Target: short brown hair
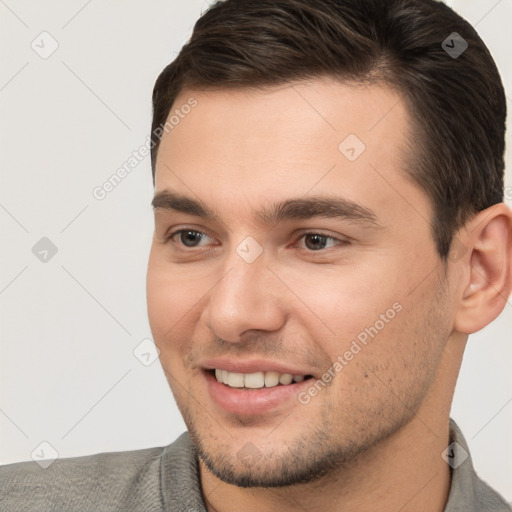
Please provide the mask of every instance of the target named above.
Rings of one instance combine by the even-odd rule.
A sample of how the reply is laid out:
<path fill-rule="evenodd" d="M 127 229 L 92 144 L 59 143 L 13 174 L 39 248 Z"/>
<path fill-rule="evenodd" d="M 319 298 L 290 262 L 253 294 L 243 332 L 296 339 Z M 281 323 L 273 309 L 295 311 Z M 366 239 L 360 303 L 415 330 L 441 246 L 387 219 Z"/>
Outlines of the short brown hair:
<path fill-rule="evenodd" d="M 434 214 L 431 223 L 432 235 L 441 258 L 446 262 L 454 234 L 473 214 L 503 201 L 504 141 L 506 110 L 505 94 L 498 70 L 487 48 L 473 27 L 443 3 L 433 0 L 226 0 L 212 5 L 196 23 L 191 37 L 174 61 L 165 68 L 156 81 L 153 94 L 152 148 L 151 153 L 153 181 L 160 138 L 154 132 L 164 124 L 178 94 L 185 88 L 255 88 L 296 82 L 325 75 L 345 81 L 376 81 L 394 87 L 407 102 L 412 120 L 413 141 L 412 154 L 406 173 L 431 198 Z M 460 56 L 450 55 L 442 42 L 457 32 L 469 46 Z"/>

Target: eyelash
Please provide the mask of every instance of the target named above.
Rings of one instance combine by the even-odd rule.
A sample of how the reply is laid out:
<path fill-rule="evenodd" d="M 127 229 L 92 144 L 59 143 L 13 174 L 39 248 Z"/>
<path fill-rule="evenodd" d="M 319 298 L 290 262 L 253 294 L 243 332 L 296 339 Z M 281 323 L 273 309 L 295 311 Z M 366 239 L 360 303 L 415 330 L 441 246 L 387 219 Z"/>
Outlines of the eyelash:
<path fill-rule="evenodd" d="M 190 249 L 194 249 L 201 246 L 189 247 L 185 246 L 178 243 L 173 240 L 174 237 L 184 232 L 190 232 L 203 235 L 208 236 L 206 233 L 193 229 L 182 228 L 169 234 L 166 238 L 167 242 L 171 241 L 175 243 L 185 250 Z M 301 240 L 307 236 L 319 236 L 325 239 L 334 241 L 338 242 L 337 246 L 342 246 L 347 244 L 350 242 L 336 238 L 321 232 L 313 231 L 304 233 L 299 237 L 297 241 Z M 305 248 L 301 248 L 311 253 L 323 252 L 331 248 L 324 248 L 317 250 L 313 250 Z"/>

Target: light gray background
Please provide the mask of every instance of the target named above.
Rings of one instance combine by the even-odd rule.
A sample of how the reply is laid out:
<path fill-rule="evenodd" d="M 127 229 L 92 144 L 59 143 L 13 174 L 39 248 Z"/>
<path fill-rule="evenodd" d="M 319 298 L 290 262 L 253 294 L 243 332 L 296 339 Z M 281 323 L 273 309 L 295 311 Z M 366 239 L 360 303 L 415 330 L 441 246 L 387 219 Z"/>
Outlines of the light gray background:
<path fill-rule="evenodd" d="M 158 362 L 146 367 L 132 353 L 142 340 L 151 337 L 145 305 L 145 273 L 152 230 L 150 161 L 148 156 L 102 201 L 93 198 L 92 189 L 106 181 L 146 139 L 150 131 L 152 86 L 160 70 L 174 58 L 207 2 L 199 0 L 108 1 L 92 0 L 54 1 L 0 0 L 0 102 L 1 172 L 0 205 L 1 236 L 0 301 L 2 327 L 0 367 L 0 464 L 30 459 L 46 440 L 62 457 L 166 445 L 186 430 Z M 496 322 L 471 337 L 462 368 L 452 412 L 468 440 L 479 474 L 512 501 L 512 402 L 511 342 L 512 300 Z M 455 8 L 475 25 L 497 60 L 506 88 L 510 92 L 512 68 L 510 64 L 512 0 L 461 0 L 452 2 Z M 59 250 L 46 264 L 38 260 L 31 249 L 42 237 L 48 237 Z M 60 45 L 51 56 L 43 60 L 31 47 L 32 41 L 48 50 L 52 41 L 39 42 L 44 30 Z M 509 150 L 507 175 L 508 197 L 512 198 Z"/>

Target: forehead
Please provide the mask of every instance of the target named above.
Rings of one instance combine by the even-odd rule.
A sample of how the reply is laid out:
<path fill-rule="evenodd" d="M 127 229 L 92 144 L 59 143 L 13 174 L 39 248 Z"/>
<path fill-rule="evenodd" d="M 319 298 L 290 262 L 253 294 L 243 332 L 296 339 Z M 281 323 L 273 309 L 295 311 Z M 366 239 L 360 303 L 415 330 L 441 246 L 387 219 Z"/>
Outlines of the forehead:
<path fill-rule="evenodd" d="M 383 149 L 383 140 L 387 140 L 387 146 L 392 152 L 402 145 L 409 128 L 408 117 L 405 105 L 397 91 L 382 84 L 370 85 L 355 84 L 350 85 L 327 78 L 316 78 L 308 81 L 260 89 L 229 89 L 183 90 L 177 97 L 168 116 L 168 130 L 164 132 L 158 156 L 178 159 L 185 156 L 190 159 L 195 156 L 187 151 L 195 144 L 198 156 L 206 155 L 210 158 L 231 160 L 241 156 L 246 160 L 249 153 L 256 157 L 255 164 L 265 159 L 274 158 L 291 150 L 299 157 L 306 159 L 310 157 L 318 158 L 318 151 L 324 152 L 326 158 L 338 159 L 340 150 L 338 144 L 351 134 L 356 135 L 370 152 L 377 157 L 376 152 Z M 192 108 L 188 105 L 193 102 L 197 105 Z"/>
<path fill-rule="evenodd" d="M 354 129 L 359 126 L 363 131 L 372 130 L 386 117 L 386 124 L 407 120 L 406 104 L 401 100 L 404 94 L 381 81 L 371 83 L 355 82 L 343 82 L 331 77 L 319 77 L 297 82 L 264 87 L 220 88 L 209 87 L 202 89 L 183 89 L 175 99 L 168 117 L 185 105 L 193 96 L 197 101 L 197 107 L 192 109 L 195 113 L 201 111 L 203 121 L 208 121 L 208 112 L 211 116 L 210 121 L 237 122 L 244 116 L 248 122 L 258 121 L 270 129 L 269 120 L 291 121 L 300 118 L 311 123 L 322 121 L 325 126 L 335 130 L 347 129 L 351 124 Z"/>
<path fill-rule="evenodd" d="M 164 133 L 156 161 L 155 193 L 170 188 L 182 193 L 198 195 L 207 203 L 223 206 L 238 201 L 238 207 L 253 204 L 259 200 L 280 201 L 292 196 L 339 192 L 349 199 L 371 201 L 378 209 L 380 202 L 397 201 L 396 186 L 411 187 L 404 172 L 407 143 L 409 139 L 409 117 L 405 103 L 396 91 L 383 85 L 351 85 L 321 78 L 264 89 L 183 90 L 175 100 L 168 119 L 174 115 L 172 129 Z M 182 107 L 193 102 L 194 108 Z"/>

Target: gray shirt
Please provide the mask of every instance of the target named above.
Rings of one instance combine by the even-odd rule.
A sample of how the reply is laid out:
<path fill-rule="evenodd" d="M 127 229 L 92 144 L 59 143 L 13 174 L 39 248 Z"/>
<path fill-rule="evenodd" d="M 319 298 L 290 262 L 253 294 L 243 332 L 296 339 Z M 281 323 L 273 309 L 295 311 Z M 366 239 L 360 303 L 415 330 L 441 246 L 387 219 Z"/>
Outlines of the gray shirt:
<path fill-rule="evenodd" d="M 61 511 L 72 512 L 99 511 L 103 512 L 116 511 L 156 512 L 160 511 L 185 512 L 207 512 L 202 498 L 196 454 L 188 433 L 184 433 L 169 446 L 116 453 L 105 453 L 82 457 L 58 459 L 46 469 L 42 469 L 36 462 L 24 462 L 0 467 L 0 512 L 32 512 Z M 500 495 L 480 479 L 475 473 L 470 455 L 464 459 L 469 450 L 462 434 L 454 421 L 450 419 L 450 443 L 455 442 L 448 454 L 453 463 L 451 487 L 445 512 L 487 512 L 491 511 L 510 512 L 511 508 Z"/>

